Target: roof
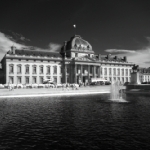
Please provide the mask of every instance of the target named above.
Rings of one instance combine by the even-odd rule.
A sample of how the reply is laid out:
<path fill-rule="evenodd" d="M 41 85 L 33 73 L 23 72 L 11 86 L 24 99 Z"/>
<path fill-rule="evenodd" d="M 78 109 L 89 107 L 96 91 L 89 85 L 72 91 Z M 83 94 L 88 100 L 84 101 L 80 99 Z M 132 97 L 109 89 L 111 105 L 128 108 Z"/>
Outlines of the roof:
<path fill-rule="evenodd" d="M 61 57 L 61 55 L 57 52 L 48 51 L 44 50 L 36 50 L 22 49 L 23 50 L 16 49 L 15 52 L 16 55 L 26 55 L 41 56 L 47 56 L 52 57 L 50 56 L 55 57 Z M 10 52 L 9 50 L 9 54 L 12 54 L 11 50 Z"/>
<path fill-rule="evenodd" d="M 66 50 L 74 49 L 81 50 L 91 50 L 92 52 L 92 47 L 90 43 L 82 38 L 82 37 L 78 35 L 74 35 L 76 36 L 71 37 L 69 41 L 66 42 Z"/>

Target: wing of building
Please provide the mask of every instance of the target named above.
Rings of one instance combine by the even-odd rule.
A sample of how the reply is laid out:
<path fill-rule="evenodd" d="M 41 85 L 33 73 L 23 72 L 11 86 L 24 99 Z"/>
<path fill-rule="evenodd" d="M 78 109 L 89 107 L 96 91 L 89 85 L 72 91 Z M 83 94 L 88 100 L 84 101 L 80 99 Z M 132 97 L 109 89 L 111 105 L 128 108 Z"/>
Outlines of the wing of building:
<path fill-rule="evenodd" d="M 150 67 L 148 68 L 141 68 L 139 69 L 140 75 L 140 79 L 141 83 L 146 82 L 150 82 Z"/>
<path fill-rule="evenodd" d="M 127 61 L 127 57 L 120 58 L 116 56 L 111 56 L 110 54 L 106 56 L 99 54 L 95 54 L 90 43 L 85 40 L 79 35 L 74 35 L 76 36 L 71 37 L 69 41 L 65 41 L 60 51 L 60 53 L 56 53 L 48 51 L 29 50 L 25 49 L 19 50 L 12 46 L 10 51 L 5 55 L 1 62 L 2 66 L 2 76 L 0 80 L 1 83 L 26 84 L 34 84 L 34 83 L 38 84 L 43 83 L 43 79 L 51 79 L 57 83 L 89 83 L 91 80 L 91 78 L 101 78 L 106 79 L 109 81 L 119 80 L 124 83 L 125 82 L 130 82 L 130 72 L 132 68 L 133 64 Z"/>

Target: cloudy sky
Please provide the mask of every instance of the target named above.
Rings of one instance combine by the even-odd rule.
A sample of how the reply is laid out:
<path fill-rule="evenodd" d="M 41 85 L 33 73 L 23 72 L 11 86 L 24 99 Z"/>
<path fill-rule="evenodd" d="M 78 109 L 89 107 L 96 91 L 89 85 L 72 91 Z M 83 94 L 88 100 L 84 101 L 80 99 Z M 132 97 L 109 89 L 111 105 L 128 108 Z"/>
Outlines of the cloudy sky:
<path fill-rule="evenodd" d="M 71 39 L 69 38 L 75 34 L 80 35 L 91 44 L 95 53 L 108 54 L 123 56 L 128 56 L 128 61 L 138 64 L 142 67 L 150 67 L 150 10 L 149 8 L 150 4 L 150 0 L 1 0 L 0 9 L 0 60 L 4 55 L 10 48 L 10 46 L 14 45 L 20 49 L 24 47 L 28 48 L 32 48 L 42 50 L 58 51 L 63 43 L 65 41 Z M 76 31 L 75 31 L 72 24 L 76 24 Z"/>

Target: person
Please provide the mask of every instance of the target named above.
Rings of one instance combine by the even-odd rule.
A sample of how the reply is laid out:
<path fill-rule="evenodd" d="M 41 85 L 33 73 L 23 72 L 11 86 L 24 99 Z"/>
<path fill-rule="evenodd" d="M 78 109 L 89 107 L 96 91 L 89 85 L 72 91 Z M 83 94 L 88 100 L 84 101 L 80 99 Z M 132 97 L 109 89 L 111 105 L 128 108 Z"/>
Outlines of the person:
<path fill-rule="evenodd" d="M 66 87 L 66 89 L 69 90 L 69 84 L 67 82 Z"/>

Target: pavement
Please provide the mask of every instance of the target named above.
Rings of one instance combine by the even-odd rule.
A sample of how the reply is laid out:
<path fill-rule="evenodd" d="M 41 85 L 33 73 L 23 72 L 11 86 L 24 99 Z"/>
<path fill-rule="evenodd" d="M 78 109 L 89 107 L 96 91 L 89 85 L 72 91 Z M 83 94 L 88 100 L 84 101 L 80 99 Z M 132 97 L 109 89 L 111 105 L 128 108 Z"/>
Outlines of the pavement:
<path fill-rule="evenodd" d="M 64 95 L 73 95 L 84 94 L 105 93 L 110 93 L 110 85 L 105 85 L 101 86 L 93 86 L 79 87 L 79 89 L 75 90 L 74 91 L 71 87 L 68 91 L 67 89 L 63 90 L 62 88 L 39 88 L 23 89 L 15 89 L 12 91 L 11 91 L 8 89 L 0 89 L 0 97 L 21 97 L 38 96 L 49 96 L 53 95 L 51 96 Z"/>

